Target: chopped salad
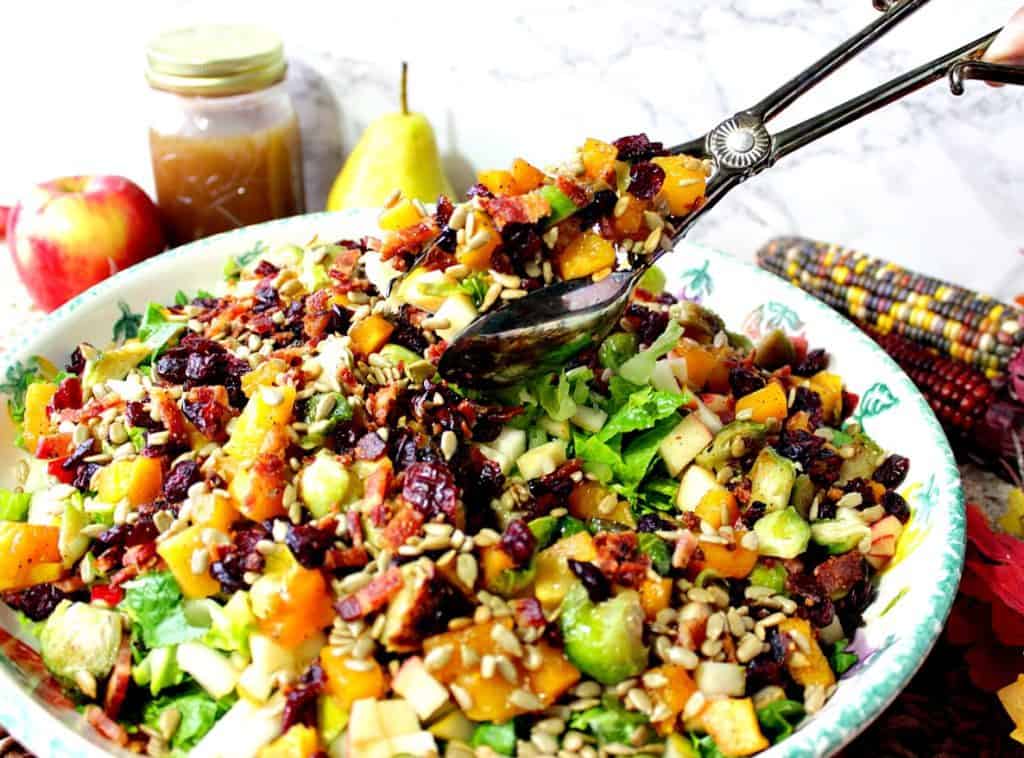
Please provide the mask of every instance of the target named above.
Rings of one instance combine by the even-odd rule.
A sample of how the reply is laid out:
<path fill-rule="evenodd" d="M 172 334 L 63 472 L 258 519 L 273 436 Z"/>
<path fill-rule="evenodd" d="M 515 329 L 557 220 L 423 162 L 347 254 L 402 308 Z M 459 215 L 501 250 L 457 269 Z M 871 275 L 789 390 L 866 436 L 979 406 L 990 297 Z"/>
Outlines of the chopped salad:
<path fill-rule="evenodd" d="M 5 386 L 19 434 L 18 488 L 0 491 L 0 591 L 34 638 L 46 666 L 104 737 L 147 755 L 258 755 L 262 758 L 444 756 L 747 756 L 786 738 L 833 694 L 839 677 L 858 662 L 847 646 L 873 596 L 872 580 L 893 556 L 910 508 L 898 492 L 910 462 L 883 450 L 848 418 L 855 402 L 823 351 L 775 330 L 753 345 L 705 307 L 673 298 L 656 268 L 646 275 L 615 332 L 556 372 L 489 395 L 450 385 L 435 373 L 445 345 L 479 313 L 555 279 L 602 275 L 658 248 L 675 219 L 698 206 L 703 196 L 705 166 L 637 135 L 611 144 L 588 139 L 575 162 L 544 172 L 518 159 L 509 171 L 485 172 L 465 203 L 441 199 L 435 212 L 398 197 L 383 211 L 376 237 L 255 248 L 230 261 L 211 292 L 179 293 L 170 304 L 151 303 L 117 344 L 79 344 L 61 371 L 40 357 Z"/>

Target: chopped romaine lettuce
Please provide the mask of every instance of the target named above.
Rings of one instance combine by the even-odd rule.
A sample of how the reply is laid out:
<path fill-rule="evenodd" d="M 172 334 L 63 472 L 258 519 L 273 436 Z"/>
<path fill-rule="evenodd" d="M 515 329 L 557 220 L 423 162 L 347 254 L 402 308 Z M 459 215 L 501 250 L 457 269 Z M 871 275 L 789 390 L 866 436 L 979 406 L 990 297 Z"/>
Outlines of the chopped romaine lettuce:
<path fill-rule="evenodd" d="M 646 384 L 650 381 L 656 361 L 674 348 L 683 334 L 683 327 L 677 322 L 673 320 L 668 323 L 664 332 L 647 348 L 625 362 L 619 369 L 619 374 L 628 381 L 637 384 Z"/>
<path fill-rule="evenodd" d="M 166 694 L 152 701 L 145 706 L 143 718 L 145 724 L 159 730 L 161 713 L 171 708 L 176 709 L 180 717 L 179 725 L 171 739 L 170 744 L 173 749 L 185 753 L 195 746 L 204 735 L 211 729 L 218 719 L 228 711 L 236 698 L 232 697 L 215 700 L 196 685 L 190 684 Z"/>
<path fill-rule="evenodd" d="M 830 663 L 837 676 L 841 676 L 859 661 L 859 656 L 855 653 L 848 651 L 849 640 L 844 638 L 835 643 L 829 655 Z"/>
<path fill-rule="evenodd" d="M 207 634 L 207 627 L 192 625 L 186 617 L 181 590 L 170 572 L 154 572 L 124 584 L 125 596 L 119 607 L 127 613 L 133 622 L 136 638 L 141 638 L 145 647 L 150 649 L 167 645 L 171 645 L 199 638 Z"/>
<path fill-rule="evenodd" d="M 795 725 L 802 719 L 805 713 L 804 707 L 798 702 L 786 699 L 773 701 L 755 712 L 762 728 L 772 740 L 773 744 L 777 743 L 787 738 L 793 733 Z"/>
<path fill-rule="evenodd" d="M 142 341 L 152 350 L 154 354 L 158 354 L 185 329 L 185 324 L 180 321 L 172 321 L 168 319 L 166 311 L 161 305 L 151 302 L 147 306 L 141 322 L 138 334 L 138 338 Z"/>
<path fill-rule="evenodd" d="M 659 421 L 673 414 L 688 399 L 686 395 L 667 392 L 656 391 L 649 387 L 643 387 L 631 393 L 625 403 L 618 408 L 598 434 L 598 438 L 605 442 L 615 435 L 638 430 L 650 429 Z"/>
<path fill-rule="evenodd" d="M 639 550 L 650 558 L 652 567 L 658 574 L 667 575 L 671 569 L 671 552 L 668 543 L 655 534 L 649 533 L 638 533 Z"/>
<path fill-rule="evenodd" d="M 603 744 L 631 744 L 631 738 L 637 728 L 646 724 L 648 720 L 642 713 L 627 711 L 616 698 L 606 695 L 601 704 L 573 715 L 569 723 L 572 728 L 592 733 Z"/>

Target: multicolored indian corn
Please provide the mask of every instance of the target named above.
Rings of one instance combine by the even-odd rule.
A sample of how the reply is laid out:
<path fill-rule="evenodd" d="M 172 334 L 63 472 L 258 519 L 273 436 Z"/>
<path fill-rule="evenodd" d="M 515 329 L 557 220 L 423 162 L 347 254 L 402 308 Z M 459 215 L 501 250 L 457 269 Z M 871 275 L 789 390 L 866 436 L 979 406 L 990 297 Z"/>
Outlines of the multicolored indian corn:
<path fill-rule="evenodd" d="M 757 254 L 759 265 L 799 286 L 855 320 L 864 322 L 883 334 L 893 332 L 919 343 L 932 346 L 945 355 L 976 367 L 992 379 L 1004 375 L 1008 364 L 1024 343 L 1024 311 L 989 297 L 946 282 L 907 270 L 895 264 L 835 245 L 796 238 L 779 238 L 766 244 Z"/>

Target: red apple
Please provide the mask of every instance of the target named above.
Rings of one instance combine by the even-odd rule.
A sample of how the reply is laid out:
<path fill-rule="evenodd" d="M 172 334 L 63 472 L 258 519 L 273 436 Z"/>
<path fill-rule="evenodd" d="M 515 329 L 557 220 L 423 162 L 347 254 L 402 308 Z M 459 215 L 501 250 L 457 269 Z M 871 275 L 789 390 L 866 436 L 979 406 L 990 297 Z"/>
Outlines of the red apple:
<path fill-rule="evenodd" d="M 79 177 L 62 178 L 37 185 L 12 209 L 7 228 L 8 245 L 17 271 L 35 303 L 44 310 L 51 311 L 79 293 L 113 274 L 163 250 L 165 242 L 159 211 L 143 190 L 126 178 L 115 176 Z"/>

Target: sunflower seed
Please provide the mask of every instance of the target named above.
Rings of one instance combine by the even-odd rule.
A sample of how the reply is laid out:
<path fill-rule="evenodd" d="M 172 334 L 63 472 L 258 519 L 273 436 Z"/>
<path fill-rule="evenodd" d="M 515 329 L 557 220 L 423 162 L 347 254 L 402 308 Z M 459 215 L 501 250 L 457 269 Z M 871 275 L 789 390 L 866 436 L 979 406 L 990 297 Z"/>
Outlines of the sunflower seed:
<path fill-rule="evenodd" d="M 451 644 L 444 644 L 433 649 L 424 657 L 424 666 L 429 670 L 438 670 L 444 668 L 451 660 L 453 655 L 454 649 Z"/>
<path fill-rule="evenodd" d="M 532 711 L 540 710 L 544 706 L 541 701 L 535 694 L 524 689 L 516 689 L 509 697 L 509 702 L 523 710 Z"/>

